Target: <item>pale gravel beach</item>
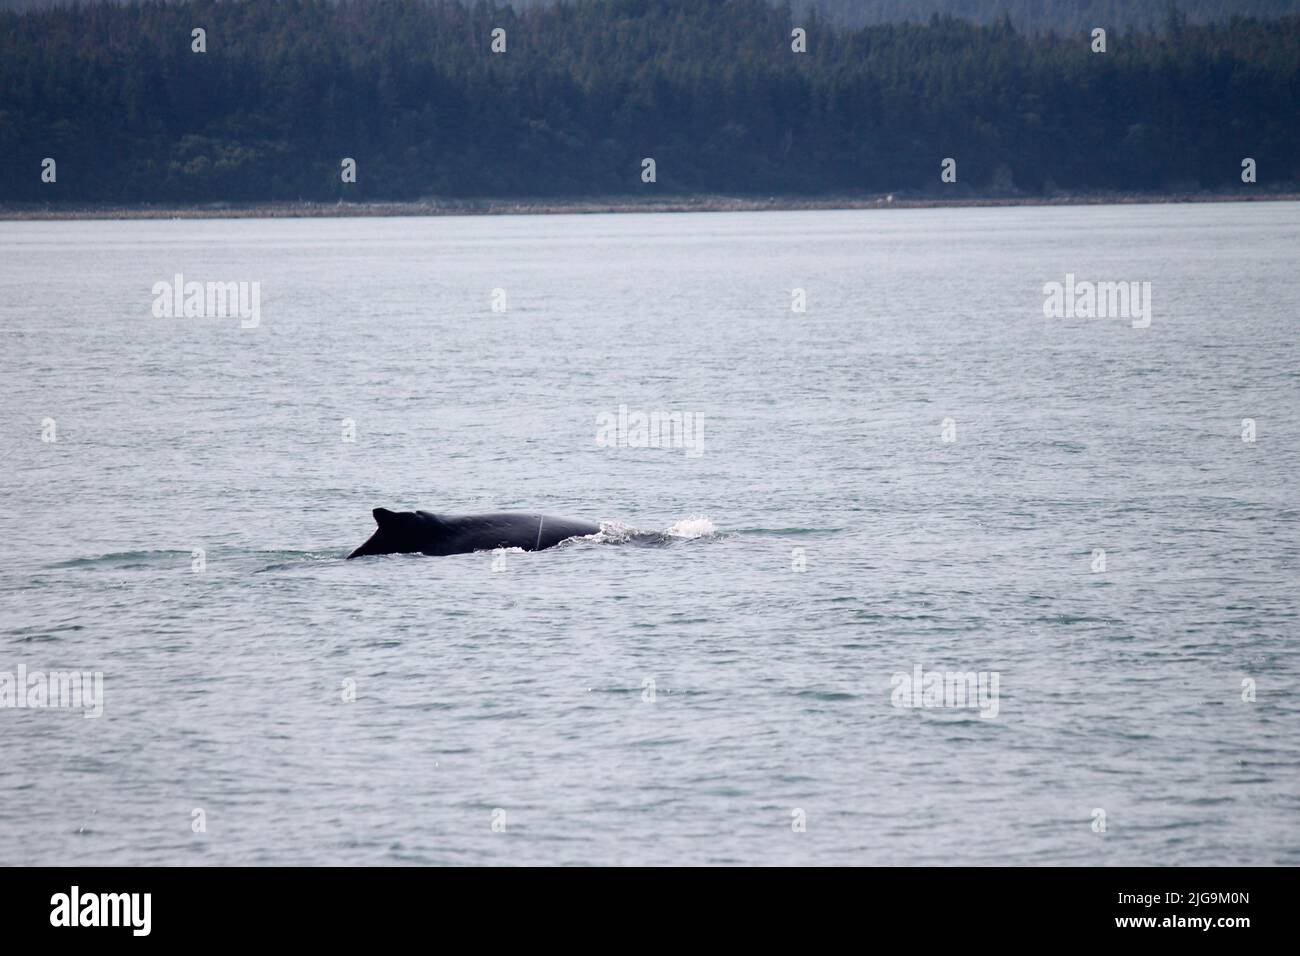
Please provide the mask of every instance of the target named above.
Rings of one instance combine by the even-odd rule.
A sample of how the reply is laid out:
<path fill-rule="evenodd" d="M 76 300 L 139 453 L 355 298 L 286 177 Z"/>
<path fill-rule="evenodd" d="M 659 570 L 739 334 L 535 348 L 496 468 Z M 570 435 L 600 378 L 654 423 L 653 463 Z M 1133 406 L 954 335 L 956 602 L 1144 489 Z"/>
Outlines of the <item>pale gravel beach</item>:
<path fill-rule="evenodd" d="M 575 215 L 649 213 L 788 211 L 1103 205 L 1270 202 L 1300 202 L 1300 194 L 1251 188 L 1215 193 L 1187 193 L 961 197 L 885 195 L 873 196 L 748 197 L 744 196 L 667 196 L 644 198 L 627 195 L 607 197 L 531 199 L 431 199 L 418 201 L 238 203 L 223 202 L 193 205 L 142 204 L 118 205 L 61 203 L 44 205 L 0 203 L 0 220 L 307 218 L 497 215 Z"/>

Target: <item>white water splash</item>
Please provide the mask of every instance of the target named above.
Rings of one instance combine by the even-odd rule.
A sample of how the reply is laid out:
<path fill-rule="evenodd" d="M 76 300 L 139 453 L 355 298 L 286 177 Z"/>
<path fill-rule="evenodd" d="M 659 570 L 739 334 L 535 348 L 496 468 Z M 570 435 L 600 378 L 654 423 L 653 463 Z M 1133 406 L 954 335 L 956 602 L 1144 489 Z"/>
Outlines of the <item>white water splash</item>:
<path fill-rule="evenodd" d="M 716 528 L 709 518 L 702 516 L 691 516 L 678 521 L 663 531 L 648 531 L 620 522 L 601 522 L 601 532 L 583 539 L 600 543 L 665 543 L 670 539 L 694 539 L 716 534 Z"/>
<path fill-rule="evenodd" d="M 712 535 L 716 533 L 716 528 L 711 520 L 705 516 L 693 516 L 682 519 L 668 528 L 665 533 L 670 536 L 691 539 Z"/>

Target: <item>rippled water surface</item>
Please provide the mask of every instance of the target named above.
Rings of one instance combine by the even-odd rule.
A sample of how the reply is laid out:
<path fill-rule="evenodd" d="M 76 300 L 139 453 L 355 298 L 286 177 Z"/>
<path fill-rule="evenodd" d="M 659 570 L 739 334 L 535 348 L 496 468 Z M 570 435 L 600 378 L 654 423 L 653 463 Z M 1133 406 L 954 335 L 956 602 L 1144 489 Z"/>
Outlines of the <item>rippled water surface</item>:
<path fill-rule="evenodd" d="M 1300 863 L 1299 595 L 1300 366 L 1296 204 L 1214 205 L 553 217 L 0 223 L 0 356 L 4 465 L 0 472 L 0 672 L 102 671 L 103 716 L 68 709 L 0 708 L 0 863 L 1057 864 Z M 609 522 L 606 534 L 544 552 L 342 559 L 371 533 L 373 507 L 440 511 L 533 510 Z M 1043 286 L 1065 278 L 1151 282 L 1152 322 L 1043 318 Z M 186 280 L 260 282 L 260 326 L 225 318 L 155 319 L 153 285 Z M 915 669 L 998 673 L 998 710 L 892 707 L 892 676 Z M 703 451 L 599 445 L 596 417 L 620 408 L 701 415 Z M 792 312 L 792 289 L 806 290 L 807 312 Z"/>

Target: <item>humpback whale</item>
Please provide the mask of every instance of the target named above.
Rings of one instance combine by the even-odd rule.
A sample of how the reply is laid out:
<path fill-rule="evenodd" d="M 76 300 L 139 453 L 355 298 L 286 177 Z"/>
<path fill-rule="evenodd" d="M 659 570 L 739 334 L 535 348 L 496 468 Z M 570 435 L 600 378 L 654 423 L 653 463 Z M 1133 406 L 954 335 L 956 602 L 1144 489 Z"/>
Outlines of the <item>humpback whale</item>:
<path fill-rule="evenodd" d="M 532 513 L 496 513 L 460 516 L 435 514 L 427 511 L 397 512 L 377 507 L 372 513 L 378 528 L 368 540 L 348 555 L 349 559 L 370 555 L 401 553 L 418 553 L 441 556 L 512 547 L 533 551 L 549 548 L 570 537 L 591 535 L 599 532 L 600 526 L 593 522 Z"/>

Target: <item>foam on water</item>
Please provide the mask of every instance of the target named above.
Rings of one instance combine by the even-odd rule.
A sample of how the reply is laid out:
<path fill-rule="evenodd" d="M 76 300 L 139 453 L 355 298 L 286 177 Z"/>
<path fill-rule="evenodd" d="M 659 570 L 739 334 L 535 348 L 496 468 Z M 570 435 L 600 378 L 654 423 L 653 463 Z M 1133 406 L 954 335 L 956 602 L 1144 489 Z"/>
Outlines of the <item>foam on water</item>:
<path fill-rule="evenodd" d="M 694 516 L 682 519 L 668 528 L 665 533 L 670 536 L 691 539 L 708 536 L 716 534 L 716 529 L 713 523 L 707 516 Z"/>
<path fill-rule="evenodd" d="M 621 544 L 664 545 L 679 541 L 691 540 L 717 535 L 717 530 L 708 517 L 689 517 L 680 520 L 663 530 L 644 530 L 625 523 L 613 521 L 600 523 L 601 530 L 596 534 L 573 540 L 582 540 L 605 544 Z"/>

